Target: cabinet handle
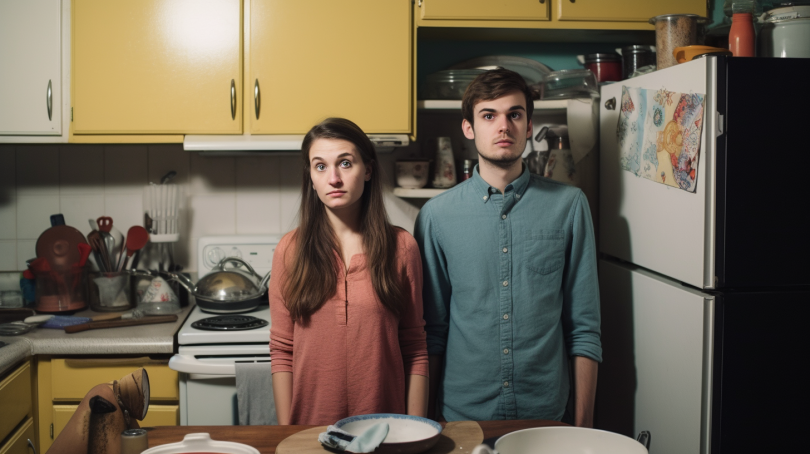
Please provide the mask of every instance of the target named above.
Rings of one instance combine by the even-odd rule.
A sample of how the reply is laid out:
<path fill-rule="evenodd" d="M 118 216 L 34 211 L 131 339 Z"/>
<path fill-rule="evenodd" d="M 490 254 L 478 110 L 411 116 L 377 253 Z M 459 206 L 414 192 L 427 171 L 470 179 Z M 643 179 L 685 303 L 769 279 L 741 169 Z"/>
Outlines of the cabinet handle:
<path fill-rule="evenodd" d="M 230 87 L 231 105 L 231 109 L 232 119 L 235 120 L 236 110 L 236 96 L 235 81 L 233 78 L 231 81 Z"/>
<path fill-rule="evenodd" d="M 254 98 L 255 112 L 256 118 L 258 121 L 260 114 L 260 91 L 258 79 L 256 79 L 254 87 Z"/>
<path fill-rule="evenodd" d="M 540 4 L 544 4 L 545 2 L 545 0 L 539 0 L 539 1 Z"/>
<path fill-rule="evenodd" d="M 46 102 L 49 121 L 53 120 L 52 119 L 52 80 L 49 80 L 47 91 Z"/>
<path fill-rule="evenodd" d="M 418 0 L 418 7 L 421 7 L 422 5 L 422 1 L 424 0 Z"/>
<path fill-rule="evenodd" d="M 607 100 L 604 105 L 607 110 L 615 110 L 616 106 L 616 98 L 614 97 Z"/>
<path fill-rule="evenodd" d="M 27 439 L 27 443 L 29 448 L 33 451 L 34 454 L 38 454 L 37 453 L 36 449 L 34 445 L 30 439 Z"/>

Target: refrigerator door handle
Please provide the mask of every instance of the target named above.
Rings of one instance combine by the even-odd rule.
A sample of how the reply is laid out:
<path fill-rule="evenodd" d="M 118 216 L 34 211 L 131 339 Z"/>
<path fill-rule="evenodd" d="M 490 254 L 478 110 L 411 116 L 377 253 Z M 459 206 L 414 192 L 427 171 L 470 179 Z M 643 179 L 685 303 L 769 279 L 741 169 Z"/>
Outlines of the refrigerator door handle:
<path fill-rule="evenodd" d="M 716 114 L 716 122 L 715 120 L 716 128 L 716 136 L 721 136 L 724 132 L 723 128 L 724 122 L 724 115 L 723 115 L 718 112 Z"/>

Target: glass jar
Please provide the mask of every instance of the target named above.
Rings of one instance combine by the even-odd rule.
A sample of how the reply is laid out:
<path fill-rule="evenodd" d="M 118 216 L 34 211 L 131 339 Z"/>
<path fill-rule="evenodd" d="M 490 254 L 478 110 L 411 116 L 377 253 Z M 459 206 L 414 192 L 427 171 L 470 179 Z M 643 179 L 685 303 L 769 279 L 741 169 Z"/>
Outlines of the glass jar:
<path fill-rule="evenodd" d="M 706 22 L 706 18 L 693 14 L 669 14 L 652 17 L 649 22 L 655 26 L 657 70 L 664 69 L 678 64 L 673 54 L 675 48 L 699 44 L 698 39 L 698 25 Z"/>
<path fill-rule="evenodd" d="M 622 58 L 622 74 L 624 79 L 628 79 L 640 68 L 647 66 L 656 64 L 656 55 L 651 46 L 639 45 L 632 45 L 621 48 Z"/>

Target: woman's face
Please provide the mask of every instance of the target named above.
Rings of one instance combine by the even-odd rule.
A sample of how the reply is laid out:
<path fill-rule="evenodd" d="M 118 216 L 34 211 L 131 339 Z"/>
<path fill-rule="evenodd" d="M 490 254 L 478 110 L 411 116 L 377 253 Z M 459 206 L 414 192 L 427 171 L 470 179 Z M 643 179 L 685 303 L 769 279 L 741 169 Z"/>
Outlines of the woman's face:
<path fill-rule="evenodd" d="M 310 173 L 313 186 L 319 198 L 329 209 L 336 211 L 354 206 L 362 197 L 365 182 L 371 179 L 371 168 L 364 164 L 359 153 L 351 142 L 338 139 L 316 139 L 312 144 L 309 151 Z"/>

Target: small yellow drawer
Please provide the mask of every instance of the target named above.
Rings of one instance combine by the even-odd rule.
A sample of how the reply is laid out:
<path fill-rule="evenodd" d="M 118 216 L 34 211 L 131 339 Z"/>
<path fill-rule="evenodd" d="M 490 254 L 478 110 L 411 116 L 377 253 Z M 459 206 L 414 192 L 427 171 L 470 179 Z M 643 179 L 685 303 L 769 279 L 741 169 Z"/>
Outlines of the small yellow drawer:
<path fill-rule="evenodd" d="M 141 358 L 117 358 L 77 359 L 55 358 L 51 360 L 52 378 L 52 397 L 54 401 L 81 401 L 89 390 L 99 384 L 106 383 L 119 379 L 140 367 L 144 367 L 148 373 L 150 384 L 150 401 L 177 401 L 179 389 L 178 373 L 168 368 L 168 359 L 162 360 L 154 360 L 147 357 Z"/>
<path fill-rule="evenodd" d="M 13 371 L 0 382 L 0 442 L 4 439 L 24 420 L 26 416 L 31 414 L 32 406 L 31 377 L 31 371 L 30 364 L 27 360 L 26 362 Z"/>
<path fill-rule="evenodd" d="M 31 454 L 32 451 L 29 451 L 29 441 L 34 444 L 35 434 L 33 419 L 29 417 L 25 423 L 7 440 L 5 444 L 0 445 L 0 454 Z"/>
<path fill-rule="evenodd" d="M 163 426 L 175 426 L 179 424 L 179 406 L 175 405 L 158 405 L 150 404 L 146 417 L 143 421 L 139 421 L 140 427 Z M 55 440 L 67 424 L 77 409 L 79 405 L 53 405 L 53 412 L 54 438 Z"/>

